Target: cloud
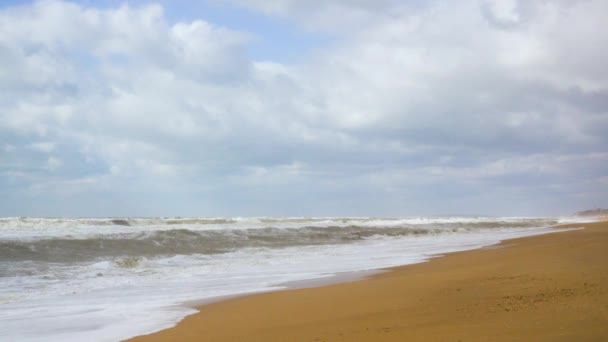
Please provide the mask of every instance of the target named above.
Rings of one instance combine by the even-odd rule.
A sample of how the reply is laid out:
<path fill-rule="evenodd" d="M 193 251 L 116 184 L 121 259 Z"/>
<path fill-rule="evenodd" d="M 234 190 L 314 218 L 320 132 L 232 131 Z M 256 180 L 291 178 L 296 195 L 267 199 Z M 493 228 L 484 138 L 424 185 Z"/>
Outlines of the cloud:
<path fill-rule="evenodd" d="M 35 151 L 47 153 L 52 152 L 55 148 L 55 144 L 51 142 L 36 142 L 38 143 L 33 143 L 29 145 L 29 148 Z"/>
<path fill-rule="evenodd" d="M 372 2 L 364 0 L 332 0 L 328 1 L 316 0 L 310 1 L 288 0 L 229 0 L 234 4 L 269 15 L 292 20 L 308 30 L 316 32 L 327 32 L 333 35 L 349 34 L 354 31 L 365 30 L 375 23 L 397 18 L 406 12 L 419 10 L 428 6 L 422 1 L 412 1 L 408 2 L 392 0 L 377 0 Z"/>
<path fill-rule="evenodd" d="M 53 171 L 55 171 L 60 168 L 63 164 L 60 159 L 59 159 L 52 156 L 48 158 L 47 162 L 47 166 L 48 170 Z"/>
<path fill-rule="evenodd" d="M 296 26 L 334 36 L 333 43 L 292 64 L 251 60 L 247 50 L 255 36 L 205 21 L 169 22 L 161 6 L 151 5 L 98 8 L 56 0 L 0 9 L 0 88 L 0 132 L 2 151 L 0 181 L 16 204 L 0 209 L 0 214 L 153 215 L 389 215 L 459 213 L 523 214 L 567 212 L 605 200 L 606 153 L 608 124 L 608 75 L 603 61 L 608 60 L 608 34 L 601 30 L 608 8 L 604 1 L 481 1 L 405 3 L 396 1 L 369 2 L 365 1 L 233 1 L 235 5 L 294 22 Z M 25 206 L 36 198 L 39 210 Z M 63 206 L 47 202 L 59 198 Z M 595 188 L 589 180 L 599 179 Z"/>

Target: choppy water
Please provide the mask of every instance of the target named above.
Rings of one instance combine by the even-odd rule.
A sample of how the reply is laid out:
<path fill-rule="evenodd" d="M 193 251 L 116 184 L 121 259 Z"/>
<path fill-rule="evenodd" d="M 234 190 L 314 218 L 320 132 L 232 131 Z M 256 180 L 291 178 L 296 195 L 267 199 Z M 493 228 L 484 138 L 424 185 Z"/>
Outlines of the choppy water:
<path fill-rule="evenodd" d="M 499 218 L 465 217 L 367 218 L 348 218 L 0 218 L 0 340 L 77 340 L 112 341 L 164 328 L 173 324 L 193 310 L 177 305 L 185 301 L 242 293 L 272 290 L 284 282 L 322 277 L 337 273 L 374 269 L 424 261 L 434 254 L 481 247 L 509 238 L 550 232 L 548 227 L 561 223 L 576 222 L 579 218 Z"/>

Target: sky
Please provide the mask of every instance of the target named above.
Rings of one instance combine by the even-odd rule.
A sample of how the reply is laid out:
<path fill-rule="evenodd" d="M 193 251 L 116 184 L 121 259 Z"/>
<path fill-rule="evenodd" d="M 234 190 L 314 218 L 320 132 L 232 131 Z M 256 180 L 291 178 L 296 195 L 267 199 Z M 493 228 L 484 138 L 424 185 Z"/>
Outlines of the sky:
<path fill-rule="evenodd" d="M 0 216 L 277 216 L 566 215 L 578 210 L 608 206 L 608 0 L 464 0 L 460 1 L 332 0 L 233 0 L 119 1 L 11 0 L 0 2 Z"/>

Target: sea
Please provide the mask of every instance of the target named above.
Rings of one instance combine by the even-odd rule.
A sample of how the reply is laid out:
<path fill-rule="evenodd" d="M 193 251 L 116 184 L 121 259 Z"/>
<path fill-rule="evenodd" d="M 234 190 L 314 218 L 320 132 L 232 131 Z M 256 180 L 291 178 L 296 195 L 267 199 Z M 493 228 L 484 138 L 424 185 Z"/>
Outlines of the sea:
<path fill-rule="evenodd" d="M 506 239 L 556 232 L 551 227 L 560 224 L 586 222 L 580 217 L 414 217 L 392 218 L 354 217 L 271 217 L 165 218 L 44 218 L 0 217 L 0 341 L 116 341 L 169 328 L 185 317 L 196 312 L 191 304 L 244 294 L 284 289 L 298 283 L 332 281 L 349 274 L 359 274 L 396 266 L 423 262 L 446 253 L 490 246 Z"/>

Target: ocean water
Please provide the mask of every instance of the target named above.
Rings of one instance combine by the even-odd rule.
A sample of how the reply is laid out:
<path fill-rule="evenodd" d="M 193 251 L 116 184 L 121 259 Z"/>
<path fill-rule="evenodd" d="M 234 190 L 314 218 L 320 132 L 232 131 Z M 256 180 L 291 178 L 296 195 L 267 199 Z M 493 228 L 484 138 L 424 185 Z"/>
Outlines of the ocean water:
<path fill-rule="evenodd" d="M 275 290 L 285 288 L 285 283 L 330 277 L 343 272 L 365 271 L 425 261 L 439 254 L 488 246 L 505 239 L 549 233 L 555 224 L 583 222 L 581 218 L 453 217 L 367 218 L 262 218 L 0 218 L 0 341 L 115 341 L 160 330 L 171 326 L 195 311 L 184 303 L 224 296 Z"/>

